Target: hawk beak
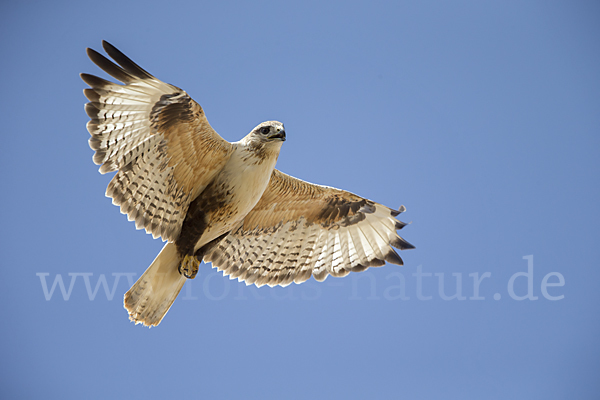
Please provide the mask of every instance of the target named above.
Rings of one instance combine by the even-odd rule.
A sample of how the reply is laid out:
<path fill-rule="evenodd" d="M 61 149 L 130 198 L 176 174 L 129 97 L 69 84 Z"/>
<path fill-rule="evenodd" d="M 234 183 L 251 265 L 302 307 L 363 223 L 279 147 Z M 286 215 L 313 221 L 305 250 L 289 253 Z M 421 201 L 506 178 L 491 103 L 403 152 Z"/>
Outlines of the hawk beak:
<path fill-rule="evenodd" d="M 281 130 L 277 132 L 268 136 L 269 139 L 280 139 L 281 141 L 285 141 L 286 139 L 286 137 L 285 130 Z"/>

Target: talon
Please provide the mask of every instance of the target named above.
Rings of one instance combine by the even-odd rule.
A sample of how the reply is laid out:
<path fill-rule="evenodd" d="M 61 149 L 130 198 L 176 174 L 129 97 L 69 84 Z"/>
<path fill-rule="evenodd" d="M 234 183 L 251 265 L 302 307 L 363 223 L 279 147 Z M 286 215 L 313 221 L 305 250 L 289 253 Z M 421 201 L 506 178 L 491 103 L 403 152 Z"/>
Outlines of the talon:
<path fill-rule="evenodd" d="M 179 270 L 180 274 L 189 279 L 194 279 L 198 272 L 199 268 L 200 262 L 196 256 L 192 255 L 186 255 L 181 262 L 179 266 Z"/>

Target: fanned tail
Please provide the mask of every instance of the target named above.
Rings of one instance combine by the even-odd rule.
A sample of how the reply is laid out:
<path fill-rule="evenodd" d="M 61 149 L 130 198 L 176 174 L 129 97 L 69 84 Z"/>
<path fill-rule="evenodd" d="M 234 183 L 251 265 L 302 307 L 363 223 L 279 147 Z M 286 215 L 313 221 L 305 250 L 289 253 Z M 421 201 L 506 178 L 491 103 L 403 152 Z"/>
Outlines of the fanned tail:
<path fill-rule="evenodd" d="M 134 321 L 136 324 L 141 323 L 146 326 L 155 326 L 159 324 L 166 314 L 178 295 L 186 280 L 178 271 L 180 260 L 176 247 L 173 243 L 167 243 L 152 263 L 144 273 L 124 296 L 124 307 L 128 311 L 130 320 Z"/>

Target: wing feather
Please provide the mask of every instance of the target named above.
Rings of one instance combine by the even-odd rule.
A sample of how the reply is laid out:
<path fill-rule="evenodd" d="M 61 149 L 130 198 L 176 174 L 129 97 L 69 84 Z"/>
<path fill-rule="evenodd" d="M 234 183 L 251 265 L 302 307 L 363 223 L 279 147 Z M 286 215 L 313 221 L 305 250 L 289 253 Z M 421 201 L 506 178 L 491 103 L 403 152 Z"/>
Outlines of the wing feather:
<path fill-rule="evenodd" d="M 296 271 L 296 275 L 293 280 L 296 284 L 301 283 L 309 279 L 312 273 L 311 257 L 312 257 L 316 244 L 322 231 L 319 227 L 313 225 L 309 227 L 305 227 L 306 232 L 306 237 L 300 251 L 298 253 L 297 259 L 293 260 L 291 267 L 293 267 Z M 305 225 L 304 221 L 302 225 Z"/>
<path fill-rule="evenodd" d="M 255 285 L 284 286 L 292 282 L 300 283 L 313 276 L 318 281 L 322 281 L 329 275 L 342 278 L 352 271 L 362 271 L 370 267 L 382 266 L 387 262 L 402 265 L 403 261 L 393 248 L 405 249 L 414 248 L 395 232 L 407 225 L 394 218 L 406 209 L 395 210 L 343 190 L 309 183 L 274 170 L 269 185 L 257 205 L 245 218 L 242 225 L 227 236 L 221 243 L 205 256 L 204 260 L 231 277 Z"/>
<path fill-rule="evenodd" d="M 81 74 L 82 79 L 91 87 L 83 92 L 89 100 L 84 109 L 90 118 L 87 127 L 90 134 L 89 145 L 95 152 L 93 159 L 100 167 L 100 173 L 116 172 L 107 189 L 107 194 L 128 218 L 136 222 L 136 227 L 164 240 L 174 241 L 178 236 L 190 202 L 203 190 L 223 166 L 233 150 L 231 144 L 223 139 L 212 129 L 201 107 L 182 90 L 174 86 L 158 80 L 109 43 L 103 40 L 103 48 L 114 61 L 91 49 L 87 50 L 89 58 L 99 67 L 123 84 L 119 84 L 88 74 Z"/>

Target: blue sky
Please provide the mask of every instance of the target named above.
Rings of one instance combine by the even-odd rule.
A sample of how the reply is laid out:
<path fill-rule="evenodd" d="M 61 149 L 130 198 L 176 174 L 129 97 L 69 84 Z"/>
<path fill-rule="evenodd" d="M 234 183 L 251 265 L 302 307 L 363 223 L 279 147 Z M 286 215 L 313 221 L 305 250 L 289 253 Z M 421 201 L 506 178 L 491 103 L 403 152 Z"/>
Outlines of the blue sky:
<path fill-rule="evenodd" d="M 600 362 L 599 174 L 600 124 L 600 5 L 596 2 L 268 2 L 106 2 L 4 2 L 0 5 L 1 59 L 2 166 L 0 302 L 4 305 L 0 346 L 0 398 L 222 398 L 591 399 L 597 397 Z M 277 168 L 305 180 L 343 188 L 392 207 L 407 206 L 400 219 L 413 222 L 401 234 L 418 248 L 400 253 L 406 266 L 389 265 L 343 278 L 273 289 L 246 287 L 203 264 L 198 278 L 188 283 L 161 325 L 150 330 L 129 323 L 121 297 L 157 254 L 163 243 L 136 229 L 103 194 L 111 177 L 100 175 L 91 160 L 80 71 L 103 75 L 85 56 L 86 46 L 100 50 L 102 38 L 108 40 L 157 77 L 185 89 L 203 107 L 213 127 L 227 140 L 237 141 L 261 121 L 275 119 L 285 122 L 287 135 Z"/>

